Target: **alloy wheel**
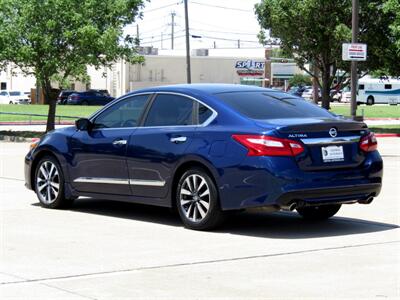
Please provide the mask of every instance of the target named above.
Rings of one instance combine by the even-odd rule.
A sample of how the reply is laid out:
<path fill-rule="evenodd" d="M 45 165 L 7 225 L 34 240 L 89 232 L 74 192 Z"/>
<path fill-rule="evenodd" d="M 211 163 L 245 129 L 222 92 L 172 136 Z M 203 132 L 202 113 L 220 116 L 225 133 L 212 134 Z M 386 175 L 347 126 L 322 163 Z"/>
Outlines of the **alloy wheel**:
<path fill-rule="evenodd" d="M 39 197 L 42 202 L 46 204 L 50 204 L 54 202 L 57 198 L 59 193 L 60 185 L 60 179 L 59 172 L 56 165 L 50 161 L 43 161 L 39 167 L 36 177 L 36 190 Z"/>
<path fill-rule="evenodd" d="M 183 211 L 187 219 L 193 222 L 199 222 L 203 220 L 207 215 L 209 211 L 210 207 L 210 190 L 206 180 L 201 176 L 196 174 L 192 174 L 187 177 L 184 181 L 179 192 L 180 194 L 180 204 Z"/>

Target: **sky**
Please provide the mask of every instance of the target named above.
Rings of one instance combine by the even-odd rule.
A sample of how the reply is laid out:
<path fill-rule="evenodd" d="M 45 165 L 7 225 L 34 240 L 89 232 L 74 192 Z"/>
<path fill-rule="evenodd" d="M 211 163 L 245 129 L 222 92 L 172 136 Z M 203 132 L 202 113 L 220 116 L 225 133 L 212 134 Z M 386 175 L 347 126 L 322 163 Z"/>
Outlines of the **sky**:
<path fill-rule="evenodd" d="M 254 48 L 262 49 L 262 45 L 258 43 L 257 35 L 260 30 L 254 11 L 254 5 L 262 0 L 189 0 L 189 18 L 190 34 L 202 37 L 200 38 L 191 38 L 191 49 L 206 48 L 213 48 L 215 43 L 217 49 L 226 49 L 226 50 L 238 48 L 238 40 L 240 40 L 240 47 L 249 49 Z M 175 49 L 180 50 L 185 50 L 185 32 L 184 5 L 182 0 L 153 0 L 146 3 L 143 11 L 143 18 L 125 28 L 125 33 L 136 36 L 136 25 L 139 25 L 139 34 L 142 46 L 153 46 L 157 48 L 167 50 L 171 49 L 171 27 L 172 21 L 171 14 L 175 12 Z"/>

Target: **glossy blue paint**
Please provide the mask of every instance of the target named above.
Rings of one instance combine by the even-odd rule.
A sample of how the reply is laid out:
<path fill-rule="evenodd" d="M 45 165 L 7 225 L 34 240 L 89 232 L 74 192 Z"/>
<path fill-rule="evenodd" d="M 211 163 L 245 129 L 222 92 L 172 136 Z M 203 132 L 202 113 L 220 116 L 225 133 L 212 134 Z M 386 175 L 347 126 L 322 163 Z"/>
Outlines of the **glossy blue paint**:
<path fill-rule="evenodd" d="M 365 124 L 340 118 L 332 114 L 328 117 L 300 118 L 278 118 L 263 120 L 256 120 L 246 117 L 218 98 L 219 93 L 260 92 L 281 97 L 291 97 L 290 95 L 262 88 L 236 85 L 206 85 L 194 84 L 161 87 L 142 90 L 131 93 L 106 106 L 102 111 L 105 111 L 120 101 L 144 93 L 149 95 L 148 106 L 152 103 L 155 94 L 164 93 L 176 93 L 199 101 L 216 112 L 217 116 L 206 126 L 194 124 L 185 126 L 145 127 L 142 123 L 130 128 L 99 128 L 88 131 L 78 131 L 75 127 L 71 127 L 53 131 L 44 136 L 37 147 L 27 154 L 25 171 L 27 188 L 32 188 L 31 179 L 36 163 L 44 153 L 50 153 L 58 159 L 62 167 L 66 183 L 66 193 L 71 196 L 88 196 L 113 200 L 126 201 L 165 206 L 172 206 L 176 179 L 175 175 L 182 167 L 194 164 L 203 166 L 212 176 L 219 191 L 220 205 L 223 210 L 229 210 L 272 205 L 281 206 L 292 200 L 299 200 L 307 202 L 343 203 L 378 195 L 381 187 L 383 164 L 378 151 L 364 153 L 359 148 L 358 142 L 343 144 L 345 156 L 342 162 L 324 163 L 321 158 L 321 145 L 305 145 L 305 152 L 295 157 L 248 156 L 246 148 L 231 138 L 233 134 L 251 134 L 266 135 L 300 141 L 311 138 L 329 138 L 329 130 L 333 127 L 337 129 L 339 138 L 353 136 L 360 137 L 370 133 Z M 77 182 L 81 177 L 135 180 L 136 184 L 104 184 Z M 185 137 L 185 141 L 181 143 L 170 142 L 173 138 Z M 141 185 L 142 181 L 149 182 L 156 182 L 159 186 Z M 113 145 L 118 140 L 126 141 L 125 145 Z M 95 121 L 96 113 L 90 120 Z"/>

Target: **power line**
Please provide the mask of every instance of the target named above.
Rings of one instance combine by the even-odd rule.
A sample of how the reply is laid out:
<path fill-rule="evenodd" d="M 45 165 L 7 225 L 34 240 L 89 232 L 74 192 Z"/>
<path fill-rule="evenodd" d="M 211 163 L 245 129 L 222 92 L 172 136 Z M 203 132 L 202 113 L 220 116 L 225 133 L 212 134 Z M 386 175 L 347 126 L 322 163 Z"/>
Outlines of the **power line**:
<path fill-rule="evenodd" d="M 240 32 L 233 32 L 223 31 L 207 30 L 202 29 L 190 28 L 191 30 L 203 32 L 221 33 L 224 33 L 238 35 L 251 35 L 255 36 L 257 35 L 256 33 Z"/>
<path fill-rule="evenodd" d="M 218 8 L 220 9 L 231 10 L 243 12 L 250 13 L 248 12 L 254 13 L 254 11 L 250 10 L 243 9 L 230 7 L 221 6 L 209 4 L 203 3 L 192 1 L 190 1 L 190 3 L 199 5 L 204 6 Z"/>
<path fill-rule="evenodd" d="M 141 43 L 141 45 L 146 44 L 151 44 L 163 41 L 163 39 L 161 39 L 157 40 L 149 41 Z M 176 36 L 173 38 L 177 39 L 185 37 L 185 35 L 179 35 L 181 36 Z"/>
<path fill-rule="evenodd" d="M 141 12 L 143 13 L 147 13 L 152 12 L 166 8 L 179 5 L 182 4 L 182 1 L 178 1 L 180 2 L 177 2 L 163 6 L 156 8 L 145 10 Z"/>

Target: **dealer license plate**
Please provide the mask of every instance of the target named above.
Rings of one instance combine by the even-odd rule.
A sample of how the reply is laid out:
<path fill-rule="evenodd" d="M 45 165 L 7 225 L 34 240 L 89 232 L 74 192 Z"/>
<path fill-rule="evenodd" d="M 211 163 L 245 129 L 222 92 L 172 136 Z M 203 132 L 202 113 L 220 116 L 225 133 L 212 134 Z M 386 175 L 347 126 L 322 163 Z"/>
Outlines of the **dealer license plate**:
<path fill-rule="evenodd" d="M 343 146 L 326 146 L 328 147 L 323 147 L 321 148 L 322 154 L 323 162 L 336 162 L 343 161 L 344 159 L 344 157 Z"/>

